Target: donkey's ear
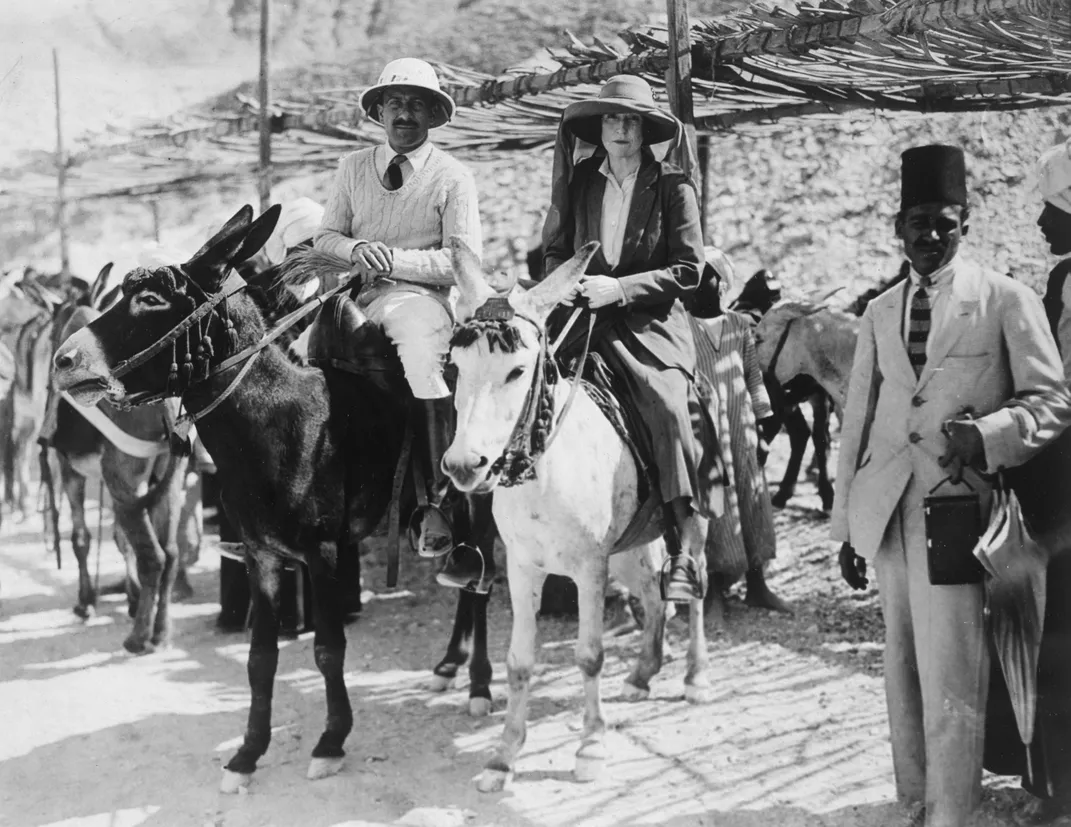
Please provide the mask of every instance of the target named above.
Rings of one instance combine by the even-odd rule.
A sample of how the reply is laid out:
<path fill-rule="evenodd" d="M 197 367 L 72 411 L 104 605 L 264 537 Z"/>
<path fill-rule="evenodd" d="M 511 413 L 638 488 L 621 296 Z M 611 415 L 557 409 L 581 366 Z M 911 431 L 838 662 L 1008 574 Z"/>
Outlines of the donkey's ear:
<path fill-rule="evenodd" d="M 561 265 L 535 287 L 526 293 L 525 297 L 533 311 L 542 322 L 555 307 L 568 297 L 585 273 L 591 259 L 599 248 L 599 242 L 591 241 L 579 249 L 572 258 Z"/>
<path fill-rule="evenodd" d="M 115 262 L 110 262 L 102 267 L 91 286 L 88 296 L 88 300 L 89 306 L 98 307 L 98 302 L 104 290 Z"/>
<path fill-rule="evenodd" d="M 455 279 L 460 293 L 460 299 L 457 310 L 459 320 L 464 321 L 491 296 L 495 295 L 495 291 L 488 283 L 483 274 L 481 261 L 478 255 L 458 236 L 451 236 L 450 241 L 451 256 Z"/>
<path fill-rule="evenodd" d="M 253 208 L 246 204 L 214 234 L 204 244 L 191 258 L 191 262 L 202 256 L 226 238 L 249 226 L 253 217 Z"/>
<path fill-rule="evenodd" d="M 238 265 L 257 253 L 273 234 L 281 214 L 281 205 L 277 204 L 270 207 L 253 222 L 245 233 L 244 239 L 236 254 L 231 257 L 230 262 L 232 266 Z"/>

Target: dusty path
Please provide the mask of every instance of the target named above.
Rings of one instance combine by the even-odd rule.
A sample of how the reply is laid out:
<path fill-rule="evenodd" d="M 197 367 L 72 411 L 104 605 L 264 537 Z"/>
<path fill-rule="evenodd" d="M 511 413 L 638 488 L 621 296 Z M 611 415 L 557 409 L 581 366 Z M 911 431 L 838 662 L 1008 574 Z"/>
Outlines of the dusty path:
<path fill-rule="evenodd" d="M 209 547 L 192 575 L 197 597 L 177 609 L 175 649 L 138 659 L 122 652 L 126 605 L 109 598 L 96 619 L 84 626 L 70 611 L 76 593 L 72 555 L 58 573 L 40 538 L 40 521 L 3 522 L 0 547 L 0 824 L 22 827 L 119 827 L 181 825 L 334 827 L 397 822 L 421 825 L 647 825 L 742 827 L 880 827 L 893 818 L 891 767 L 880 672 L 880 620 L 874 592 L 856 596 L 840 583 L 812 485 L 804 483 L 803 496 L 778 516 L 781 551 L 770 582 L 799 609 L 793 618 L 769 616 L 734 599 L 729 627 L 709 641 L 717 699 L 710 707 L 692 707 L 683 700 L 683 659 L 673 660 L 653 685 L 653 699 L 637 705 L 617 701 L 636 636 L 610 639 L 605 684 L 613 760 L 603 780 L 585 786 L 570 776 L 580 717 L 580 683 L 571 662 L 575 623 L 546 620 L 528 742 L 506 793 L 481 796 L 470 783 L 500 729 L 505 702 L 504 661 L 510 621 L 506 589 L 496 589 L 491 609 L 495 710 L 489 720 L 466 717 L 464 689 L 436 696 L 425 689 L 429 668 L 442 656 L 454 597 L 434 585 L 428 566 L 406 556 L 399 592 L 378 594 L 348 631 L 347 680 L 357 719 L 343 773 L 311 784 L 303 776 L 324 715 L 322 684 L 313 664 L 311 634 L 283 645 L 275 694 L 275 736 L 248 795 L 227 798 L 216 793 L 221 763 L 230 756 L 243 729 L 247 701 L 245 636 L 215 634 L 218 558 Z M 1003 825 L 1023 794 L 989 779 L 981 825 Z M 101 581 L 113 582 L 121 571 L 114 545 L 105 543 Z M 384 570 L 375 562 L 366 568 L 366 584 L 381 591 Z M 684 627 L 675 625 L 670 637 L 679 653 Z"/>

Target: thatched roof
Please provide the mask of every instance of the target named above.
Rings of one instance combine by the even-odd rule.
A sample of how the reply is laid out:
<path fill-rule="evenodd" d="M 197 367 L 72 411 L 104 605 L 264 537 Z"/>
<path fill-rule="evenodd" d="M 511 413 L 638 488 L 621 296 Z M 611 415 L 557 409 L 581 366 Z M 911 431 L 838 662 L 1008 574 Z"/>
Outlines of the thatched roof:
<path fill-rule="evenodd" d="M 1023 109 L 1071 102 L 1071 0 L 945 0 L 890 2 L 886 0 L 823 0 L 817 6 L 799 5 L 794 14 L 757 3 L 744 12 L 691 26 L 696 128 L 707 133 L 760 129 L 791 119 L 815 120 L 865 108 L 919 113 Z M 628 54 L 603 43 L 572 42 L 553 55 L 557 65 L 547 71 L 513 72 L 500 79 L 444 64 L 436 67 L 460 108 L 453 123 L 435 132 L 438 145 L 464 155 L 536 148 L 551 142 L 562 110 L 571 102 L 595 94 L 595 84 L 617 73 L 635 73 L 647 77 L 665 103 L 663 76 L 669 61 L 665 29 L 647 28 L 622 33 Z M 235 111 L 190 114 L 104 142 L 94 140 L 69 158 L 68 189 L 73 198 L 153 192 L 202 179 L 252 175 L 257 166 L 257 109 L 255 101 L 239 96 Z M 313 91 L 274 102 L 273 163 L 277 174 L 332 166 L 348 149 L 382 140 L 380 128 L 366 119 L 358 106 L 359 87 Z M 54 173 L 46 157 L 18 172 L 0 176 L 0 197 L 54 197 Z"/>

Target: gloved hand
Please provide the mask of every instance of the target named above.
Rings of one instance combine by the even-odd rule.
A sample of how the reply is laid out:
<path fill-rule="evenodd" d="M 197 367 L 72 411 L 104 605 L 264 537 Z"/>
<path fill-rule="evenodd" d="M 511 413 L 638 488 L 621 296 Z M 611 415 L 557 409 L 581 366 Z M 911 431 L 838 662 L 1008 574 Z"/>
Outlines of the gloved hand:
<path fill-rule="evenodd" d="M 867 564 L 865 560 L 856 554 L 853 547 L 848 543 L 843 543 L 839 552 L 839 562 L 842 578 L 853 590 L 865 590 L 868 586 L 869 582 L 866 576 Z"/>
<path fill-rule="evenodd" d="M 625 294 L 618 280 L 611 277 L 594 275 L 596 276 L 584 276 L 579 285 L 578 294 L 587 298 L 590 308 L 595 309 L 614 304 L 625 304 Z"/>

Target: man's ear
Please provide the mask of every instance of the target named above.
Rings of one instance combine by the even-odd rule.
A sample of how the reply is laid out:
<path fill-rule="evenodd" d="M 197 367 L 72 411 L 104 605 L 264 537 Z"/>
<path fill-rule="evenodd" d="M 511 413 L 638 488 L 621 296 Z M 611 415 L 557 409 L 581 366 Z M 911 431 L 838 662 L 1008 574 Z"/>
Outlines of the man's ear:
<path fill-rule="evenodd" d="M 970 208 L 966 206 L 962 208 L 961 215 L 961 237 L 967 237 L 969 230 Z"/>
<path fill-rule="evenodd" d="M 894 233 L 897 238 L 903 238 L 904 220 L 904 215 L 902 211 L 897 213 L 894 219 Z"/>

